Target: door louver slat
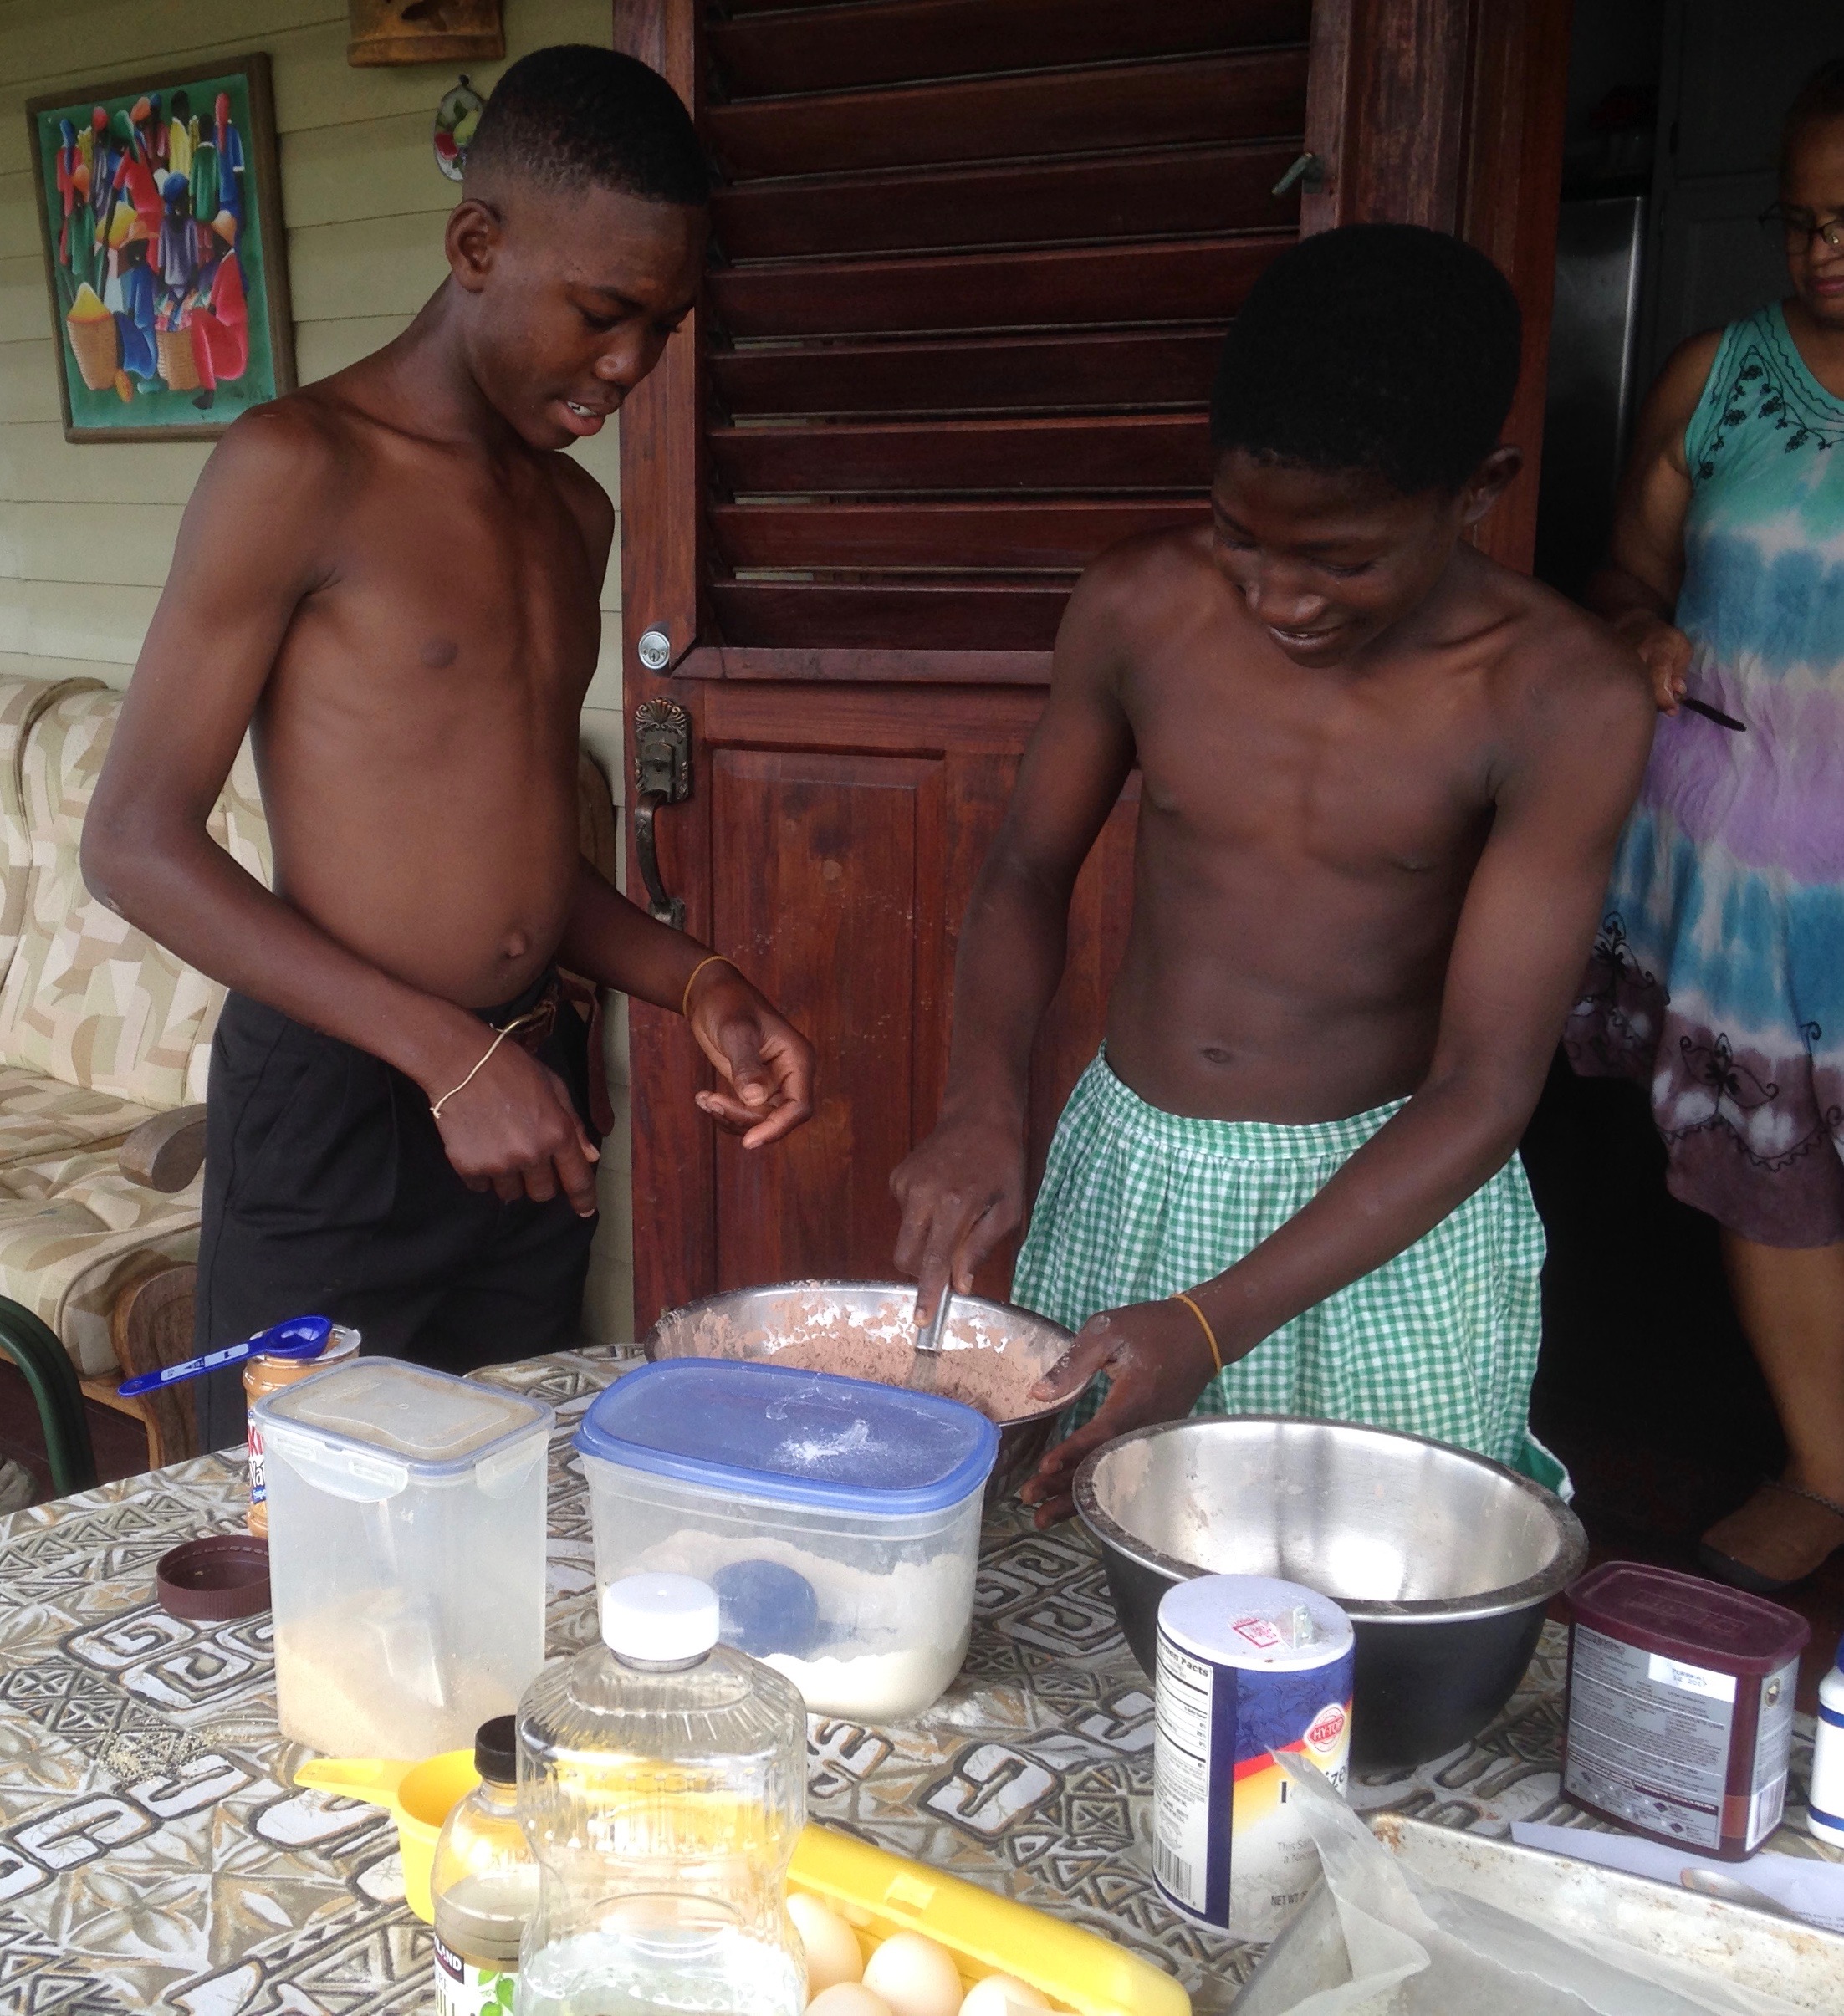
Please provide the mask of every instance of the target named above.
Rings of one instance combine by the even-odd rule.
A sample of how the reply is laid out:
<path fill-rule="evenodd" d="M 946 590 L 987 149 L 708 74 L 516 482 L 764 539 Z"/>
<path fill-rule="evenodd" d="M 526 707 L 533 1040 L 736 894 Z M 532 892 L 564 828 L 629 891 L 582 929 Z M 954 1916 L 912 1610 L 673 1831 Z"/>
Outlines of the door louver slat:
<path fill-rule="evenodd" d="M 794 416 L 1025 413 L 1060 409 L 1091 411 L 1199 406 L 1206 399 L 1215 366 L 1219 338 L 1210 329 L 1156 329 L 877 343 L 833 342 L 794 350 L 767 347 L 727 350 L 708 360 L 718 406 L 765 419 Z"/>
<path fill-rule="evenodd" d="M 1189 149 L 962 169 L 886 171 L 842 180 L 767 181 L 718 194 L 713 207 L 717 244 L 728 259 L 743 259 L 1145 237 L 1149 217 L 1171 236 L 1188 236 L 1273 225 L 1278 211 L 1271 188 L 1294 156 L 1289 145 L 1259 143 L 1251 147 Z"/>
<path fill-rule="evenodd" d="M 1303 48 L 1234 56 L 1181 59 L 842 93 L 723 102 L 707 106 L 707 130 L 727 176 L 785 176 L 1210 141 L 1297 135 L 1303 130 L 1307 61 Z"/>
<path fill-rule="evenodd" d="M 1064 492 L 1182 489 L 1191 483 L 1207 451 L 1207 426 L 1203 415 L 1107 415 L 1051 418 L 953 419 L 868 425 L 839 422 L 829 426 L 766 425 L 712 429 L 707 441 L 718 476 L 738 493 L 883 492 Z"/>
<path fill-rule="evenodd" d="M 707 30 L 707 48 L 725 74 L 745 79 L 752 94 L 797 93 L 1039 67 L 1050 59 L 1062 65 L 1210 52 L 1223 47 L 1305 42 L 1310 30 L 1310 0 L 1281 0 L 1228 9 L 1220 0 L 1158 0 L 1155 6 L 1136 10 L 1117 0 L 886 0 L 853 6 L 817 4 L 789 10 L 785 0 L 732 0 L 729 20 L 712 23 Z"/>

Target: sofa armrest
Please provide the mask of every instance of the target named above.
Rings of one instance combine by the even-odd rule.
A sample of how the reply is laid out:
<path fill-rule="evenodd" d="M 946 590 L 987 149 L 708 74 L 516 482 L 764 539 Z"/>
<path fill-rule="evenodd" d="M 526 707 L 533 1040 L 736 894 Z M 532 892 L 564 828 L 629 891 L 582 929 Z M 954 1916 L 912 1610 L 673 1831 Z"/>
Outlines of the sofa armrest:
<path fill-rule="evenodd" d="M 207 1108 L 197 1104 L 156 1115 L 132 1130 L 121 1143 L 118 1161 L 124 1176 L 155 1191 L 169 1193 L 185 1188 L 202 1166 L 205 1152 Z"/>

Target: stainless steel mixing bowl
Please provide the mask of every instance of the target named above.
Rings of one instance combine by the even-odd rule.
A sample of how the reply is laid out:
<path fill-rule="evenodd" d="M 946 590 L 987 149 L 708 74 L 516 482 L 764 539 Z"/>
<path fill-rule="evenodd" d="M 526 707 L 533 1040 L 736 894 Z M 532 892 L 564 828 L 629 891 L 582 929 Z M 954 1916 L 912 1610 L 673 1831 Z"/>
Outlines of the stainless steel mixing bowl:
<path fill-rule="evenodd" d="M 1253 1416 L 1188 1419 L 1133 1432 L 1091 1453 L 1074 1483 L 1077 1512 L 1100 1543 L 1121 1628 L 1143 1669 L 1153 1672 L 1159 1600 L 1177 1580 L 1208 1573 L 1280 1576 L 1335 1598 L 1351 1618 L 1356 1639 L 1352 1759 L 1364 1768 L 1417 1764 L 1467 1742 L 1504 1706 L 1529 1664 L 1550 1600 L 1584 1567 L 1587 1539 L 1579 1520 L 1558 1498 L 1528 1479 L 1474 1454 L 1401 1432 L 1316 1420 Z"/>
<path fill-rule="evenodd" d="M 828 1370 L 817 1350 L 825 1335 L 848 1325 L 871 1355 L 872 1363 L 852 1370 L 881 1384 L 904 1385 L 914 1353 L 916 1288 L 907 1283 L 805 1281 L 754 1288 L 710 1296 L 662 1315 L 641 1343 L 650 1360 L 685 1356 L 767 1360 L 793 1350 L 805 1370 Z M 967 1399 L 1000 1428 L 999 1452 L 985 1494 L 988 1506 L 1009 1493 L 1034 1469 L 1052 1437 L 1056 1418 L 1073 1395 L 1048 1406 L 1002 1416 L 978 1401 L 960 1371 L 966 1353 L 1024 1361 L 1028 1374 L 1016 1382 L 1026 1386 L 1058 1362 L 1073 1341 L 1069 1332 L 1030 1311 L 972 1296 L 956 1296 L 942 1340 L 942 1362 L 937 1391 L 948 1397 Z"/>

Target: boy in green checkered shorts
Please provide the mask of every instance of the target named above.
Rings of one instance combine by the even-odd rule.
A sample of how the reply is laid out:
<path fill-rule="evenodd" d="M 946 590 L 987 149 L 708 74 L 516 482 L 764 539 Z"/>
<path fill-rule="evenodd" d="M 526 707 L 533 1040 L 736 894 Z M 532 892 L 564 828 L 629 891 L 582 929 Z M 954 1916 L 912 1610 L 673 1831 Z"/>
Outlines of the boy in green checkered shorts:
<path fill-rule="evenodd" d="M 1558 1483 L 1561 1469 L 1529 1433 L 1543 1239 L 1515 1148 L 1539 1091 L 1595 926 L 1612 847 L 1646 762 L 1654 714 L 1637 662 L 1593 620 L 1463 541 L 1520 467 L 1499 437 L 1519 374 L 1519 311 L 1502 275 L 1458 240 L 1412 227 L 1371 225 L 1304 240 L 1263 276 L 1227 339 L 1212 406 L 1212 523 L 1136 538 L 1095 562 L 1073 593 L 1058 640 L 1050 697 L 970 907 L 958 952 L 953 1058 L 940 1124 L 892 1179 L 905 1213 L 896 1258 L 921 1282 L 923 1316 L 951 1278 L 960 1289 L 1023 1215 L 1029 1065 L 1038 1025 L 1060 980 L 1074 879 L 1132 770 L 1142 774 L 1134 912 L 1101 1055 L 1078 1084 L 1060 1124 L 1015 1277 L 1014 1296 L 1080 1333 L 1043 1399 L 1102 1380 L 1023 1493 L 1044 1523 L 1065 1513 L 1081 1457 L 1116 1434 L 1190 1411 L 1274 1411 L 1366 1421 L 1454 1442 Z"/>

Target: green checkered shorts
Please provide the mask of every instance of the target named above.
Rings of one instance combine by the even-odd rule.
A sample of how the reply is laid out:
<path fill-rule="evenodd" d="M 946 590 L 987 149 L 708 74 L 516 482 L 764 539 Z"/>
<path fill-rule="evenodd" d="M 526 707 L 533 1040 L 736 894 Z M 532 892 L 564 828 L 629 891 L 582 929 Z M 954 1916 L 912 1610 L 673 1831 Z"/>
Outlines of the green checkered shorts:
<path fill-rule="evenodd" d="M 1557 1488 L 1566 1473 L 1529 1431 L 1527 1407 L 1539 1350 L 1544 1233 L 1516 1156 L 1432 1231 L 1391 1261 L 1290 1321 L 1215 1378 L 1193 1408 L 1197 1414 L 1278 1413 L 1372 1423 L 1471 1448 Z M 1296 1213 L 1403 1103 L 1341 1120 L 1296 1125 L 1178 1117 L 1150 1106 L 1114 1075 L 1103 1054 L 1080 1080 L 1060 1120 L 1013 1285 L 1014 1300 L 1075 1330 L 1099 1311 L 1165 1297 L 1219 1274 Z M 1071 1427 L 1100 1405 L 1096 1391 L 1072 1410 Z"/>

